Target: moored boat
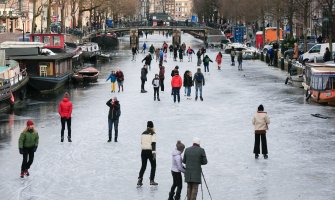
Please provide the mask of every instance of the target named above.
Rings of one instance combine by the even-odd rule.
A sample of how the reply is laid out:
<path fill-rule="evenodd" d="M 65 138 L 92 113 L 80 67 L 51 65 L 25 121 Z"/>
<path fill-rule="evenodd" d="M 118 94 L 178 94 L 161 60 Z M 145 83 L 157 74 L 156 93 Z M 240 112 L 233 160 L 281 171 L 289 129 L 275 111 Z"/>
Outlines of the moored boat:
<path fill-rule="evenodd" d="M 99 72 L 96 68 L 92 67 L 88 67 L 79 71 L 72 76 L 73 80 L 78 83 L 88 83 L 97 82 L 99 74 Z"/>
<path fill-rule="evenodd" d="M 311 74 L 309 91 L 311 99 L 316 102 L 319 103 L 323 103 L 333 105 L 335 105 L 335 68 L 333 67 L 318 67 L 314 68 L 311 68 Z"/>
<path fill-rule="evenodd" d="M 97 60 L 97 56 L 101 53 L 98 44 L 93 42 L 90 42 L 78 45 L 81 48 L 84 61 L 95 62 Z"/>

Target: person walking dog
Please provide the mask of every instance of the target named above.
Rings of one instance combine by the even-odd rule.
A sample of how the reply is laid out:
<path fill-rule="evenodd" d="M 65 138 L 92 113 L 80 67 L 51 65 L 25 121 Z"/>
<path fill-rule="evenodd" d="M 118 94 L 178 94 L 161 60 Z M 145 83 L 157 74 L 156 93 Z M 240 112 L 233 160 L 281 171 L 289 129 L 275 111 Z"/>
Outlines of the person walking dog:
<path fill-rule="evenodd" d="M 30 175 L 28 170 L 29 170 L 33 162 L 34 158 L 34 153 L 36 152 L 38 145 L 39 141 L 39 137 L 38 133 L 34 128 L 34 124 L 32 120 L 28 120 L 26 124 L 27 125 L 26 127 L 20 135 L 19 140 L 19 151 L 23 156 L 23 158 L 21 168 L 21 172 L 20 177 L 24 179 L 24 175 L 28 176 Z"/>
<path fill-rule="evenodd" d="M 259 158 L 260 150 L 260 139 L 262 143 L 262 153 L 264 157 L 264 159 L 267 159 L 268 157 L 268 153 L 266 136 L 266 132 L 268 129 L 268 125 L 270 124 L 270 120 L 267 114 L 267 112 L 264 112 L 264 108 L 263 105 L 259 105 L 257 113 L 253 116 L 252 122 L 254 126 L 255 132 L 255 138 L 254 149 L 253 153 L 255 154 L 255 159 L 257 159 Z"/>

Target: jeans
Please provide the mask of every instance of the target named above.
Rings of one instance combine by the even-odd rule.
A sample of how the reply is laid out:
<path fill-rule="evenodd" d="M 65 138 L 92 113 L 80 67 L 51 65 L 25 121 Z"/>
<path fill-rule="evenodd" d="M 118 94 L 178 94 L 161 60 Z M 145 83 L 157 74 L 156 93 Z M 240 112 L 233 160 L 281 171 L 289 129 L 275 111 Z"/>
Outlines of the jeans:
<path fill-rule="evenodd" d="M 112 119 L 108 118 L 109 133 L 109 137 L 111 140 L 112 136 L 112 132 L 113 126 L 114 124 L 115 138 L 119 137 L 118 136 L 118 129 L 119 119 Z"/>
<path fill-rule="evenodd" d="M 156 166 L 156 161 L 153 157 L 152 152 L 151 150 L 142 150 L 141 155 L 142 165 L 139 173 L 139 177 L 137 177 L 142 179 L 145 171 L 146 169 L 147 164 L 147 160 L 149 160 L 151 165 L 151 167 L 150 180 L 154 180 L 155 176 Z"/>
<path fill-rule="evenodd" d="M 25 172 L 24 171 L 29 169 L 33 162 L 34 158 L 34 147 L 30 147 L 32 148 L 23 148 L 23 159 L 21 167 L 21 172 Z M 29 160 L 28 162 L 28 158 L 29 156 Z"/>
<path fill-rule="evenodd" d="M 154 87 L 154 99 L 156 99 L 156 94 L 158 99 L 159 99 L 159 87 Z"/>
<path fill-rule="evenodd" d="M 201 62 L 201 58 L 202 57 L 198 58 L 197 65 L 198 66 L 200 66 L 202 61 Z"/>
<path fill-rule="evenodd" d="M 198 191 L 198 188 L 199 184 L 197 183 L 190 183 L 192 182 L 188 183 L 187 194 L 187 200 L 196 200 Z"/>
<path fill-rule="evenodd" d="M 235 56 L 231 56 L 231 61 L 233 65 L 235 62 Z"/>
<path fill-rule="evenodd" d="M 191 87 L 189 86 L 187 87 L 186 88 L 187 92 L 187 96 L 190 97 L 191 95 Z"/>
<path fill-rule="evenodd" d="M 146 79 L 141 79 L 141 90 L 144 90 L 144 86 L 146 81 L 144 80 Z"/>
<path fill-rule="evenodd" d="M 118 89 L 119 93 L 121 88 L 123 92 L 123 81 L 119 81 L 117 82 L 118 84 Z"/>
<path fill-rule="evenodd" d="M 67 119 L 67 118 L 62 117 L 61 120 L 61 138 L 64 138 L 65 122 L 67 124 L 68 136 L 68 138 L 71 138 L 71 117 Z"/>
<path fill-rule="evenodd" d="M 176 98 L 177 98 L 179 103 L 180 101 L 180 88 L 179 87 L 176 87 L 172 88 L 172 90 L 174 98 L 174 102 L 176 102 Z"/>
<path fill-rule="evenodd" d="M 204 64 L 204 72 L 206 72 L 206 69 L 208 73 L 209 71 L 209 65 L 208 64 Z"/>
<path fill-rule="evenodd" d="M 196 97 L 198 97 L 198 91 L 200 91 L 200 95 L 202 98 L 202 85 L 200 84 L 196 84 L 195 89 L 196 87 Z"/>
<path fill-rule="evenodd" d="M 267 143 L 266 137 L 266 133 L 262 133 L 264 134 L 255 134 L 255 138 L 254 149 L 254 154 L 260 154 L 260 140 L 261 138 L 262 146 L 262 154 L 268 154 Z"/>
<path fill-rule="evenodd" d="M 171 171 L 173 179 L 173 185 L 171 187 L 170 193 L 174 193 L 174 192 L 177 187 L 176 196 L 176 197 L 180 197 L 180 196 L 182 189 L 182 176 L 181 172 L 177 172 Z"/>
<path fill-rule="evenodd" d="M 161 91 L 164 91 L 164 78 L 160 78 L 160 82 L 158 83 L 160 83 Z"/>
<path fill-rule="evenodd" d="M 242 70 L 242 61 L 238 61 L 238 70 Z"/>

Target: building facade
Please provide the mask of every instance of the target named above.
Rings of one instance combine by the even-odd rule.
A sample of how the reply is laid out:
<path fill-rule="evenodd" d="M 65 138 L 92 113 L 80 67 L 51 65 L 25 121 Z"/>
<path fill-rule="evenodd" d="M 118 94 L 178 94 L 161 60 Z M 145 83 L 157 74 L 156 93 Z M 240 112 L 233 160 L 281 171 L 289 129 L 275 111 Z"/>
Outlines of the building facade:
<path fill-rule="evenodd" d="M 192 7 L 193 5 L 192 0 L 175 0 L 175 14 L 174 16 L 176 21 L 184 21 L 188 19 L 190 22 L 192 15 Z"/>

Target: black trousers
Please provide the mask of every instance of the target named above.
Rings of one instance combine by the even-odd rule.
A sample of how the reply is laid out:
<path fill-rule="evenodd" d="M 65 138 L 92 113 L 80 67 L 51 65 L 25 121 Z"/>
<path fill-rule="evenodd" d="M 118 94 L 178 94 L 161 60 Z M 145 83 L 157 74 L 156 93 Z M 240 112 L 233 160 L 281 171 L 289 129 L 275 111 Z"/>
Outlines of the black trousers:
<path fill-rule="evenodd" d="M 235 56 L 231 56 L 231 62 L 234 63 L 235 63 Z"/>
<path fill-rule="evenodd" d="M 260 154 L 260 139 L 262 143 L 262 154 L 268 154 L 267 143 L 266 136 L 265 132 L 264 134 L 255 134 L 255 139 L 254 150 L 254 154 Z"/>
<path fill-rule="evenodd" d="M 161 78 L 159 82 L 160 82 L 161 91 L 164 91 L 164 77 L 162 80 Z"/>
<path fill-rule="evenodd" d="M 141 155 L 142 165 L 139 174 L 139 178 L 143 178 L 144 173 L 146 169 L 148 159 L 150 161 L 151 167 L 150 180 L 154 180 L 155 176 L 156 166 L 156 161 L 153 157 L 152 152 L 151 150 L 142 150 Z"/>
<path fill-rule="evenodd" d="M 174 192 L 177 187 L 176 195 L 177 197 L 181 197 L 180 196 L 182 189 L 182 176 L 181 172 L 177 172 L 171 171 L 173 179 L 173 184 L 171 188 L 170 193 L 174 193 Z"/>
<path fill-rule="evenodd" d="M 61 127 L 62 125 L 61 132 L 61 138 L 64 138 L 65 122 L 67 124 L 68 136 L 68 138 L 71 138 L 71 116 L 70 118 L 66 119 L 68 118 L 61 118 Z"/>
<path fill-rule="evenodd" d="M 154 87 L 154 97 L 156 100 L 156 94 L 158 99 L 159 97 L 159 87 Z"/>
<path fill-rule="evenodd" d="M 30 147 L 32 148 L 23 148 L 23 158 L 21 168 L 21 172 L 25 172 L 24 171 L 29 169 L 33 162 L 34 158 L 34 147 Z"/>
<path fill-rule="evenodd" d="M 174 98 L 174 102 L 176 102 L 176 96 L 178 100 L 179 103 L 180 101 L 180 88 L 174 87 L 173 89 L 172 87 L 172 91 Z"/>
<path fill-rule="evenodd" d="M 146 81 L 144 80 L 146 79 L 141 79 L 141 90 L 144 90 L 144 86 Z"/>

